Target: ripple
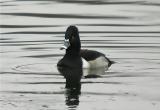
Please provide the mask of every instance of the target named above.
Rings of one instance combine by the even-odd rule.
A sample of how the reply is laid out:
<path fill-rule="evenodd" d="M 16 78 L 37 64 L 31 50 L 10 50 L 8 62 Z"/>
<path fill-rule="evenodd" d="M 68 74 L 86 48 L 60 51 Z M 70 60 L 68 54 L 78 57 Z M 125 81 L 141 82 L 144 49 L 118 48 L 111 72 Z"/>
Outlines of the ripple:
<path fill-rule="evenodd" d="M 136 27 L 149 26 L 160 26 L 160 24 L 111 24 L 107 23 L 109 24 L 76 24 L 79 26 L 109 26 L 122 27 Z"/>
<path fill-rule="evenodd" d="M 12 69 L 17 71 L 19 72 L 0 72 L 0 74 L 5 74 L 18 75 L 16 74 L 21 75 L 46 75 L 57 76 L 58 75 L 59 77 L 59 74 L 52 72 L 41 72 L 43 73 L 39 72 L 27 72 L 27 71 Z"/>
<path fill-rule="evenodd" d="M 125 45 L 127 46 L 123 45 L 125 46 L 107 46 L 103 45 L 105 46 L 97 45 L 99 46 L 84 46 L 82 47 L 89 48 L 160 48 L 160 46 L 135 46 L 137 45 L 133 46 L 131 46 Z"/>
<path fill-rule="evenodd" d="M 5 93 L 19 94 L 64 94 L 66 92 L 64 91 L 60 91 L 56 92 L 50 91 L 1 91 Z"/>
<path fill-rule="evenodd" d="M 127 34 L 160 34 L 160 31 L 80 31 L 80 33 L 84 34 L 88 34 L 93 33 L 91 34 L 96 34 L 107 33 L 105 34 L 110 33 L 117 34 L 115 33 L 120 34 L 120 33 Z M 15 32 L 6 32 L 1 34 L 65 34 L 65 32 L 57 32 L 47 31 L 49 32 L 45 31 L 19 31 Z"/>
<path fill-rule="evenodd" d="M 27 47 L 22 49 L 27 50 L 35 50 L 33 51 L 37 50 L 41 50 L 52 49 L 51 47 Z"/>
<path fill-rule="evenodd" d="M 63 54 L 44 54 L 42 55 L 36 55 L 24 56 L 21 57 L 27 57 L 38 58 L 42 58 L 55 57 L 63 56 Z"/>
<path fill-rule="evenodd" d="M 11 82 L 14 84 L 35 84 L 33 85 L 38 84 L 65 84 L 65 82 L 57 82 L 51 81 L 53 82 Z M 101 82 L 93 81 L 81 81 L 81 84 L 125 84 L 121 82 L 105 82 L 99 81 Z"/>
<path fill-rule="evenodd" d="M 64 18 L 62 19 L 66 18 L 71 19 L 69 18 L 80 19 L 130 19 L 130 17 L 124 16 L 120 16 L 112 15 L 108 16 L 96 15 L 88 15 L 74 14 L 56 14 L 42 13 L 1 13 L 1 15 L 5 15 L 18 16 L 33 17 L 49 18 Z"/>
<path fill-rule="evenodd" d="M 29 64 L 19 65 L 13 68 L 11 68 L 15 71 L 23 72 L 19 74 L 38 74 L 39 75 L 40 74 L 45 75 L 49 74 L 47 75 L 55 75 L 53 74 L 59 75 L 59 73 L 54 72 L 54 66 L 57 66 L 55 64 L 51 63 L 32 63 L 34 64 Z"/>
<path fill-rule="evenodd" d="M 65 32 L 50 32 L 36 31 L 22 31 L 18 32 L 11 32 L 1 33 L 4 34 L 65 34 Z"/>
<path fill-rule="evenodd" d="M 0 38 L 0 43 L 4 42 L 9 42 L 5 40 L 12 40 L 14 38 Z M 1 41 L 2 41 L 3 42 L 1 42 Z"/>
<path fill-rule="evenodd" d="M 35 28 L 48 27 L 60 27 L 62 25 L 0 25 L 1 28 Z"/>
<path fill-rule="evenodd" d="M 123 1 L 125 0 L 114 1 L 106 0 L 108 1 L 102 0 L 15 0 L 18 1 L 36 1 L 43 2 L 41 1 L 50 2 L 56 2 L 61 3 L 76 4 L 91 5 L 146 5 L 155 6 L 159 6 L 160 4 L 159 3 L 155 3 L 143 1 Z"/>
<path fill-rule="evenodd" d="M 41 95 L 46 94 L 56 94 L 54 95 L 59 94 L 65 94 L 66 91 L 54 91 L 56 92 L 52 91 L 1 91 L 4 93 L 20 94 L 43 94 Z M 101 92 L 103 93 L 99 92 L 87 92 L 83 91 L 85 92 L 82 91 L 82 94 L 87 95 L 94 95 L 99 96 L 100 95 L 107 96 L 105 95 L 110 96 L 127 96 L 132 95 L 130 96 L 135 96 L 135 94 L 126 92 L 116 93 L 105 93 Z"/>
<path fill-rule="evenodd" d="M 160 26 L 160 24 L 111 24 L 107 23 L 109 24 L 75 24 L 78 26 L 109 26 L 114 27 L 112 26 L 117 27 L 136 27 L 151 26 Z M 65 25 L 7 25 L 3 24 L 5 25 L 0 25 L 1 28 L 37 28 L 52 27 L 61 27 Z"/>
<path fill-rule="evenodd" d="M 9 41 L 4 41 L 0 42 L 1 43 L 32 43 L 30 42 L 35 43 L 47 43 L 45 42 L 54 43 L 64 42 L 61 40 L 40 40 L 32 41 L 34 40 L 24 41 L 12 41 L 11 38 L 1 38 L 0 40 L 11 40 Z"/>

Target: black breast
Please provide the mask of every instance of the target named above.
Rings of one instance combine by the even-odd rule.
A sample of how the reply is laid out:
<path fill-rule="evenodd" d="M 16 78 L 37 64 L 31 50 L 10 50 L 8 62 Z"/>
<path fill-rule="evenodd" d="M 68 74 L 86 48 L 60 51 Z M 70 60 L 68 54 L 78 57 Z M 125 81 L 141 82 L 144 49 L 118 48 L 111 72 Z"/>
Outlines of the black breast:
<path fill-rule="evenodd" d="M 69 54 L 65 54 L 65 56 L 58 62 L 57 66 L 63 67 L 76 68 L 82 68 L 82 61 L 80 56 L 77 56 Z"/>

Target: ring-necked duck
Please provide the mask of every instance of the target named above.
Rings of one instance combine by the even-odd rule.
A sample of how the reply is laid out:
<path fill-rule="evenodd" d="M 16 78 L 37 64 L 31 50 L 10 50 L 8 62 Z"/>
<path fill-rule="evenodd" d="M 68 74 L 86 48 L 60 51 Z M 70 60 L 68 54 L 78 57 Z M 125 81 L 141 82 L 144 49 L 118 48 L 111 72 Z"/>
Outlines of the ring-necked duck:
<path fill-rule="evenodd" d="M 69 26 L 66 31 L 65 36 L 64 45 L 60 48 L 62 49 L 66 49 L 66 53 L 62 59 L 58 62 L 57 66 L 61 67 L 78 68 L 91 68 L 106 67 L 110 67 L 113 62 L 108 59 L 104 54 L 96 51 L 84 49 L 81 49 L 81 45 L 80 41 L 79 32 L 76 26 Z"/>

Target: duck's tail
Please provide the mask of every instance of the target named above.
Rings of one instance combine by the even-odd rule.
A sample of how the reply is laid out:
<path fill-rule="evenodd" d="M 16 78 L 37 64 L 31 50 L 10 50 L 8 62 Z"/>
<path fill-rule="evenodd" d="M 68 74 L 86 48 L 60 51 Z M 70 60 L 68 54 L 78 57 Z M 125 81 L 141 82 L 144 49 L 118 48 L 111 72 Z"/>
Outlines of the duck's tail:
<path fill-rule="evenodd" d="M 108 61 L 109 62 L 108 67 L 109 67 L 113 64 L 117 62 L 113 61 L 112 62 L 109 58 L 105 57 Z"/>
<path fill-rule="evenodd" d="M 110 61 L 109 66 L 109 67 L 113 64 L 117 62 L 113 61 Z"/>

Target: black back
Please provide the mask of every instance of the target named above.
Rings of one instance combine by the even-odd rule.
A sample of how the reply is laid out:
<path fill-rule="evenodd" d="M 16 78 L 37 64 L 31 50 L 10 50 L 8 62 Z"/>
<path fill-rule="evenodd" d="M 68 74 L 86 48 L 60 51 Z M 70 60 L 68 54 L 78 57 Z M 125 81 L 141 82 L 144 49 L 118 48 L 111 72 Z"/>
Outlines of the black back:
<path fill-rule="evenodd" d="M 104 55 L 104 54 L 97 51 L 84 49 L 81 49 L 80 54 L 80 56 L 86 60 L 87 61 L 95 60 L 97 58 L 101 56 L 105 57 L 105 59 L 109 62 L 108 66 L 110 67 L 113 63 L 116 63 L 112 61 Z"/>
<path fill-rule="evenodd" d="M 105 55 L 99 52 L 93 50 L 81 49 L 80 54 L 81 58 L 82 57 L 87 61 L 95 60 L 97 58 L 101 56 L 105 56 Z"/>

